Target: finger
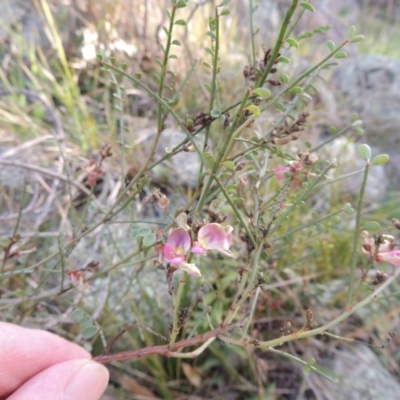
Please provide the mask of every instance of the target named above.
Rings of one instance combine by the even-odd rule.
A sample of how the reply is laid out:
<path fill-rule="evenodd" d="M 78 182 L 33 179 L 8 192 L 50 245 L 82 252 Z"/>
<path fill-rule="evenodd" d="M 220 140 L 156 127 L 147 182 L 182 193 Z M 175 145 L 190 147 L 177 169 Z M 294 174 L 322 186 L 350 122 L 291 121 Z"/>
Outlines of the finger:
<path fill-rule="evenodd" d="M 76 359 L 90 359 L 91 357 L 89 353 L 81 347 L 53 334 L 44 331 L 24 328 L 11 324 L 0 322 L 0 398 L 14 391 L 21 385 L 30 378 L 45 369 L 53 365 L 67 360 Z"/>
<path fill-rule="evenodd" d="M 66 361 L 48 368 L 44 370 L 26 382 L 7 399 L 10 400 L 56 400 L 60 399 L 65 400 L 98 400 L 106 389 L 109 377 L 108 369 L 100 364 L 90 360 L 81 359 Z"/>

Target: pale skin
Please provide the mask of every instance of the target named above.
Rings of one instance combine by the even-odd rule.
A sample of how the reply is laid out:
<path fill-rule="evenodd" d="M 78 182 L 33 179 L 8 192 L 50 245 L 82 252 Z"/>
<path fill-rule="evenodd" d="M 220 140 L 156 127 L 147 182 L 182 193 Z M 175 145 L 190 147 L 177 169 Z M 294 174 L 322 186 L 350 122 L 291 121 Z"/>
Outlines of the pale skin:
<path fill-rule="evenodd" d="M 91 355 L 85 349 L 58 336 L 45 331 L 20 327 L 9 323 L 0 322 L 0 400 L 98 400 L 106 389 L 109 377 L 108 370 L 102 365 L 91 360 Z"/>

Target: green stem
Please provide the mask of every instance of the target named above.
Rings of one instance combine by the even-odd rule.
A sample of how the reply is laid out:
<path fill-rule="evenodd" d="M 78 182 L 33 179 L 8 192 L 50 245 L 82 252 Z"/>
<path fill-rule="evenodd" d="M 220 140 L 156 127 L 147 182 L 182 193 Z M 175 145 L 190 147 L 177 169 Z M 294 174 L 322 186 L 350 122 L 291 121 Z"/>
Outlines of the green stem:
<path fill-rule="evenodd" d="M 320 181 L 325 175 L 332 166 L 330 163 L 321 173 L 319 177 L 315 179 L 315 180 L 303 193 L 299 194 L 296 200 L 275 222 L 274 220 L 274 227 L 272 228 L 271 229 L 269 234 L 271 235 L 279 228 L 281 224 L 286 218 L 288 216 L 292 213 L 294 208 L 299 204 L 308 193 L 312 192 L 313 189 Z"/>
<path fill-rule="evenodd" d="M 305 361 L 301 359 L 286 352 L 281 351 L 276 349 L 272 347 L 268 347 L 266 350 L 280 355 L 292 361 L 299 363 L 305 367 L 319 374 L 330 381 L 336 384 L 340 382 L 337 379 L 333 378 L 326 374 L 321 371 L 313 365 L 308 363 Z"/>
<path fill-rule="evenodd" d="M 284 343 L 296 340 L 315 336 L 319 334 L 324 334 L 326 331 L 331 329 L 363 307 L 373 301 L 377 301 L 377 295 L 387 288 L 400 274 L 400 269 L 397 269 L 394 275 L 388 279 L 370 295 L 350 309 L 349 307 L 337 317 L 328 323 L 324 325 L 314 329 L 296 334 L 296 333 L 270 340 L 256 343 L 241 339 L 237 339 L 230 337 L 219 335 L 220 339 L 227 343 L 249 347 L 258 348 L 268 350 L 269 347 L 273 347 L 280 346 Z"/>
<path fill-rule="evenodd" d="M 172 34 L 174 23 L 176 11 L 177 7 L 173 5 L 171 14 L 169 18 L 170 22 L 168 30 L 167 41 L 164 53 L 164 57 L 162 65 L 158 90 L 158 97 L 162 99 L 162 93 L 163 93 L 165 77 L 167 72 L 167 67 L 171 45 L 172 39 Z M 157 133 L 161 133 L 163 125 L 163 118 L 162 105 L 159 101 L 158 105 L 157 116 Z"/>
<path fill-rule="evenodd" d="M 173 315 L 173 320 L 172 331 L 170 336 L 169 345 L 170 349 L 172 349 L 180 330 L 179 324 L 179 320 L 180 304 L 187 278 L 187 274 L 188 273 L 184 272 L 180 281 L 176 296 L 175 297 L 173 301 L 173 308 L 174 306 Z"/>
<path fill-rule="evenodd" d="M 255 88 L 262 87 L 266 80 L 276 60 L 278 54 L 284 41 L 286 31 L 290 22 L 290 20 L 298 4 L 298 0 L 293 0 L 291 5 L 286 14 L 279 33 L 278 39 L 273 50 L 270 58 L 266 66 L 260 79 L 255 86 Z"/>
<path fill-rule="evenodd" d="M 221 183 L 218 178 L 215 177 L 214 179 L 225 198 L 231 207 L 231 208 L 235 215 L 238 219 L 243 229 L 245 230 L 248 237 L 251 241 L 254 247 L 258 246 L 257 245 L 256 241 L 248 226 L 243 219 L 243 218 L 236 206 L 229 195 L 225 188 Z"/>
<path fill-rule="evenodd" d="M 250 279 L 248 285 L 248 289 L 244 292 L 244 287 L 247 282 L 247 272 L 245 277 L 243 277 L 238 290 L 237 295 L 233 301 L 223 322 L 220 326 L 224 327 L 228 326 L 232 321 L 238 311 L 243 304 L 243 303 L 247 301 L 250 294 L 254 289 L 254 285 L 256 274 L 258 270 L 259 262 L 262 250 L 262 248 L 258 248 L 253 253 L 253 259 L 251 264 L 252 271 Z"/>
<path fill-rule="evenodd" d="M 250 0 L 249 3 L 249 15 L 250 35 L 252 61 L 252 65 L 256 65 L 256 55 L 255 50 L 254 35 L 255 37 L 254 28 L 253 17 L 254 9 L 254 5 L 253 0 Z"/>
<path fill-rule="evenodd" d="M 370 169 L 371 165 L 368 161 L 365 168 L 363 180 L 359 196 L 356 215 L 356 223 L 354 236 L 352 253 L 350 270 L 349 287 L 347 295 L 347 299 L 346 304 L 347 308 L 351 308 L 353 300 L 355 275 L 356 271 L 359 249 L 360 232 L 361 224 L 361 219 L 366 188 L 368 176 Z"/>
<path fill-rule="evenodd" d="M 249 96 L 248 90 L 243 98 L 238 111 L 235 115 L 235 117 L 232 128 L 228 134 L 225 138 L 218 153 L 218 155 L 213 168 L 203 189 L 196 208 L 196 215 L 202 209 L 205 201 L 208 195 L 214 176 L 218 170 L 220 165 L 224 158 L 227 149 L 231 141 L 232 136 L 234 133 L 234 127 L 238 122 L 245 104 L 246 104 L 247 100 Z"/>
<path fill-rule="evenodd" d="M 250 327 L 254 313 L 256 308 L 259 295 L 261 290 L 260 287 L 257 287 L 255 295 L 253 299 L 251 308 L 247 321 L 246 325 L 243 331 L 242 338 L 243 339 L 245 338 Z"/>
<path fill-rule="evenodd" d="M 310 153 L 318 151 L 321 147 L 322 148 L 331 142 L 335 140 L 341 136 L 345 133 L 350 129 L 352 128 L 352 125 L 350 125 L 340 130 L 337 134 L 333 135 L 327 139 L 327 140 L 313 148 L 309 151 Z"/>
<path fill-rule="evenodd" d="M 211 88 L 208 112 L 211 116 L 211 111 L 213 110 L 215 98 L 217 94 L 217 75 L 219 71 L 218 65 L 219 55 L 220 34 L 219 23 L 218 9 L 216 6 L 215 11 L 215 39 L 211 36 L 211 48 L 214 48 L 214 53 L 212 57 L 213 65 L 211 83 Z M 206 128 L 204 143 L 203 147 L 203 151 L 205 151 L 208 145 L 209 138 L 210 134 L 210 124 Z M 197 185 L 198 189 L 201 185 L 203 180 L 202 175 L 204 164 L 202 161 L 201 163 Z M 215 46 L 213 45 L 215 42 Z"/>
<path fill-rule="evenodd" d="M 330 218 L 343 212 L 343 209 L 341 209 L 321 217 L 313 220 L 305 224 L 299 226 L 293 229 L 278 237 L 277 237 L 270 241 L 270 243 L 273 243 L 283 239 L 284 238 L 304 229 L 310 227 Z"/>

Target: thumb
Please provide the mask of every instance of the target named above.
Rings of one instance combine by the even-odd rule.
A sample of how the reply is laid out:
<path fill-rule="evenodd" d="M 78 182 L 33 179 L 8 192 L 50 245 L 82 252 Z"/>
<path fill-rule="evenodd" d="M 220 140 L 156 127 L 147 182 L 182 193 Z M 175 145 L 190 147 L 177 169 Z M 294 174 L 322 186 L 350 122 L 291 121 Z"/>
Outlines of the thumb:
<path fill-rule="evenodd" d="M 44 370 L 26 382 L 7 399 L 12 400 L 52 400 L 56 399 L 71 400 L 99 400 L 107 386 L 109 375 L 108 370 L 102 365 L 90 360 L 84 359 L 76 359 L 63 362 L 52 366 Z"/>

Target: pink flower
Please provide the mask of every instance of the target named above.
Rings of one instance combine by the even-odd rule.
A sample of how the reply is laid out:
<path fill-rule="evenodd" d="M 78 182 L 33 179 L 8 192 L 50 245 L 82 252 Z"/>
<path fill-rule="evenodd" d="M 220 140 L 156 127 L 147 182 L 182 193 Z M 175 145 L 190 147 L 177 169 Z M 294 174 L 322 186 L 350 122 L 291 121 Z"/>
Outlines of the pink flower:
<path fill-rule="evenodd" d="M 205 225 L 199 230 L 198 235 L 198 240 L 192 248 L 192 252 L 198 254 L 206 254 L 207 250 L 211 250 L 221 248 L 224 246 L 226 235 L 224 228 L 220 224 L 216 223 L 210 223 Z"/>
<path fill-rule="evenodd" d="M 288 172 L 290 170 L 289 167 L 283 166 L 279 166 L 275 168 L 274 168 L 273 172 L 278 180 L 283 180 L 285 177 L 286 172 Z"/>
<path fill-rule="evenodd" d="M 231 245 L 232 241 L 232 235 L 231 233 L 233 229 L 231 226 L 223 226 L 217 223 L 210 223 L 205 225 L 199 230 L 198 235 L 198 241 L 194 243 L 191 252 L 198 254 L 206 254 L 208 250 L 215 250 L 227 256 L 232 257 L 236 257 L 229 249 Z"/>
<path fill-rule="evenodd" d="M 400 266 L 400 250 L 393 250 L 395 251 L 384 252 L 380 252 L 376 254 L 376 261 L 379 262 L 387 262 L 395 266 Z"/>
<path fill-rule="evenodd" d="M 186 230 L 182 228 L 178 227 L 178 228 L 173 229 L 169 235 L 166 243 L 163 250 L 164 256 L 169 262 L 175 265 L 180 266 L 185 262 L 186 258 L 186 254 L 190 248 L 191 244 L 191 240 L 190 236 Z"/>
<path fill-rule="evenodd" d="M 301 161 L 290 161 L 288 166 L 279 166 L 273 169 L 273 172 L 278 180 L 282 180 L 285 178 L 285 174 L 289 172 L 294 175 L 295 174 L 303 170 L 303 165 Z"/>
<path fill-rule="evenodd" d="M 362 252 L 369 255 L 372 257 L 377 253 L 388 253 L 392 252 L 395 246 L 395 240 L 393 236 L 384 234 L 379 236 L 378 241 L 374 238 L 369 238 L 369 235 L 367 231 L 363 231 L 361 234 L 361 238 L 363 242 L 362 247 Z M 376 248 L 376 244 L 378 244 L 378 248 Z"/>

